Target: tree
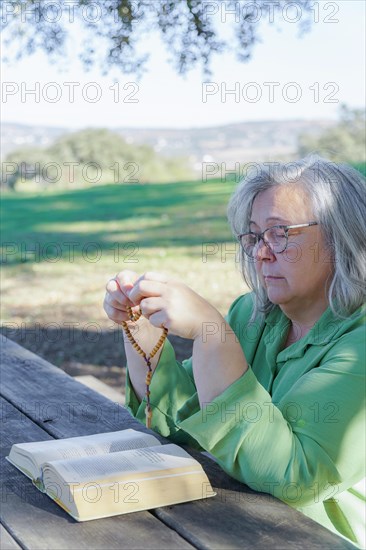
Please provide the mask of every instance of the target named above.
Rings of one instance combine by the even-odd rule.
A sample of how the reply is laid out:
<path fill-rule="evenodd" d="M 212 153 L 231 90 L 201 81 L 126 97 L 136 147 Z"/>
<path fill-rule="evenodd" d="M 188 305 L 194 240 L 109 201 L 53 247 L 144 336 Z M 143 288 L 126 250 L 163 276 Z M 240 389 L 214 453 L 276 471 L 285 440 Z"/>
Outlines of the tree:
<path fill-rule="evenodd" d="M 202 61 L 206 76 L 210 74 L 209 64 L 213 54 L 218 54 L 229 50 L 234 51 L 241 62 L 251 59 L 253 47 L 259 39 L 258 25 L 262 19 L 272 23 L 284 21 L 299 24 L 300 32 L 310 29 L 314 9 L 313 2 L 306 0 L 259 0 L 253 1 L 243 0 L 54 0 L 1 0 L 2 17 L 1 28 L 5 33 L 4 46 L 11 46 L 16 59 L 41 49 L 51 56 L 63 53 L 69 35 L 70 23 L 79 22 L 86 33 L 80 56 L 86 68 L 95 63 L 100 51 L 100 40 L 103 45 L 104 53 L 101 63 L 105 74 L 113 65 L 125 73 L 141 74 L 146 66 L 149 53 L 137 53 L 137 46 L 151 32 L 158 31 L 165 44 L 177 71 L 182 75 Z M 223 39 L 220 32 L 224 23 L 231 26 L 230 41 Z M 9 48 L 5 61 L 11 62 Z"/>
<path fill-rule="evenodd" d="M 366 162 L 365 126 L 365 111 L 362 109 L 351 109 L 342 103 L 340 110 L 340 120 L 335 126 L 327 130 L 319 136 L 314 136 L 306 134 L 299 137 L 299 144 L 298 151 L 301 156 L 316 151 L 333 161 L 338 162 Z"/>
<path fill-rule="evenodd" d="M 86 129 L 60 136 L 49 148 L 26 147 L 18 149 L 8 154 L 2 165 L 1 185 L 5 188 L 12 190 L 18 189 L 21 183 L 23 188 L 29 187 L 29 181 L 41 188 L 68 187 L 73 188 L 110 183 L 127 183 L 131 184 L 140 183 L 165 182 L 188 179 L 192 179 L 194 173 L 186 158 L 168 158 L 160 156 L 150 146 L 129 144 L 118 134 L 106 129 Z"/>

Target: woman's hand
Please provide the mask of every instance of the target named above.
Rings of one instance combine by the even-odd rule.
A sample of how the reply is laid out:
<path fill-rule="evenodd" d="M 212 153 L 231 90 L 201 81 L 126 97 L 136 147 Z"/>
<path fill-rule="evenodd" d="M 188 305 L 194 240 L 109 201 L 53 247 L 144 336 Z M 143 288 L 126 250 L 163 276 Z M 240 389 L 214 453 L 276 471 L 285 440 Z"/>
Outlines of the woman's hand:
<path fill-rule="evenodd" d="M 154 327 L 166 327 L 169 332 L 184 338 L 195 339 L 201 336 L 205 323 L 217 321 L 221 325 L 223 319 L 219 312 L 208 302 L 186 285 L 176 280 L 169 278 L 161 273 L 147 272 L 135 281 L 132 288 L 126 290 L 127 298 L 136 306 L 140 306 L 143 316 L 147 318 Z"/>
<path fill-rule="evenodd" d="M 128 299 L 128 294 L 133 287 L 136 280 L 138 280 L 138 274 L 132 271 L 125 270 L 118 273 L 115 278 L 108 280 L 106 287 L 106 292 L 103 307 L 108 317 L 117 324 L 122 324 L 122 322 L 127 322 L 130 324 L 134 324 L 130 320 L 127 311 L 127 307 L 131 307 L 133 312 L 138 312 L 140 308 Z"/>
<path fill-rule="evenodd" d="M 140 310 L 139 305 L 130 300 L 129 295 L 135 283 L 139 278 L 135 272 L 125 270 L 118 273 L 115 278 L 109 280 L 106 286 L 106 293 L 104 301 L 104 309 L 108 317 L 117 324 L 127 323 L 135 340 L 146 354 L 150 354 L 162 334 L 162 329 L 154 326 L 142 315 L 138 321 L 134 322 L 130 320 L 127 311 L 127 307 L 131 307 L 133 312 L 137 312 Z M 129 377 L 137 397 L 141 401 L 145 395 L 146 389 L 146 362 L 144 358 L 136 349 L 124 332 L 124 345 L 128 367 Z M 161 347 L 151 360 L 151 366 L 153 372 L 159 360 L 162 349 Z"/>

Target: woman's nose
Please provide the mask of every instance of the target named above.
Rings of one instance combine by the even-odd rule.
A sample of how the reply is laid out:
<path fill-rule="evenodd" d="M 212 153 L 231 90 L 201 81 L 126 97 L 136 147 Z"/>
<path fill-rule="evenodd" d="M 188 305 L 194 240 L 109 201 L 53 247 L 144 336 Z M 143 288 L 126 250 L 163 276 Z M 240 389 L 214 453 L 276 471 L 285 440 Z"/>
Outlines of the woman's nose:
<path fill-rule="evenodd" d="M 256 246 L 255 251 L 255 258 L 259 261 L 268 260 L 272 260 L 275 258 L 274 254 L 268 245 L 266 245 L 263 239 L 260 239 Z"/>

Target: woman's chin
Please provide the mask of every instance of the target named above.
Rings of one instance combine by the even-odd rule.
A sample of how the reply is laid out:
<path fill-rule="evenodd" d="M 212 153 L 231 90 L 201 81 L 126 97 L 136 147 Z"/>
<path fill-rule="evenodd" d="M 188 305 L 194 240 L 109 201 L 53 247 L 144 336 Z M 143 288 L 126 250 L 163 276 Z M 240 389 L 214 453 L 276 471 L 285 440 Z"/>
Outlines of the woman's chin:
<path fill-rule="evenodd" d="M 278 290 L 270 288 L 267 288 L 267 295 L 269 300 L 274 304 L 279 305 L 284 302 L 286 301 L 286 297 L 283 292 L 279 292 Z"/>

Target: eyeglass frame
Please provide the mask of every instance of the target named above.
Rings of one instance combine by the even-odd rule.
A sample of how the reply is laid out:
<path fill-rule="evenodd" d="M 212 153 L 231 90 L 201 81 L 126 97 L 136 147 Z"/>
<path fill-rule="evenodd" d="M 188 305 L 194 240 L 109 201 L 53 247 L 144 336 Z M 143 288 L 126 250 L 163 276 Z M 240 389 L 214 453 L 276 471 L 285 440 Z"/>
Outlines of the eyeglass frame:
<path fill-rule="evenodd" d="M 318 225 L 319 222 L 313 221 L 307 223 L 290 225 L 286 225 L 280 224 L 268 227 L 264 231 L 260 233 L 256 233 L 251 231 L 247 232 L 237 235 L 237 239 L 238 239 L 243 251 L 249 258 L 253 259 L 255 257 L 248 254 L 245 249 L 242 243 L 241 238 L 245 235 L 249 235 L 251 234 L 256 236 L 257 241 L 253 247 L 253 248 L 259 244 L 260 240 L 262 240 L 264 244 L 272 253 L 277 254 L 281 254 L 287 249 L 288 245 L 288 232 L 290 229 L 310 227 L 311 226 Z M 271 247 L 269 243 L 264 239 L 264 233 L 269 230 L 274 228 L 283 228 L 285 232 L 285 237 L 286 241 L 283 250 L 274 252 Z"/>

